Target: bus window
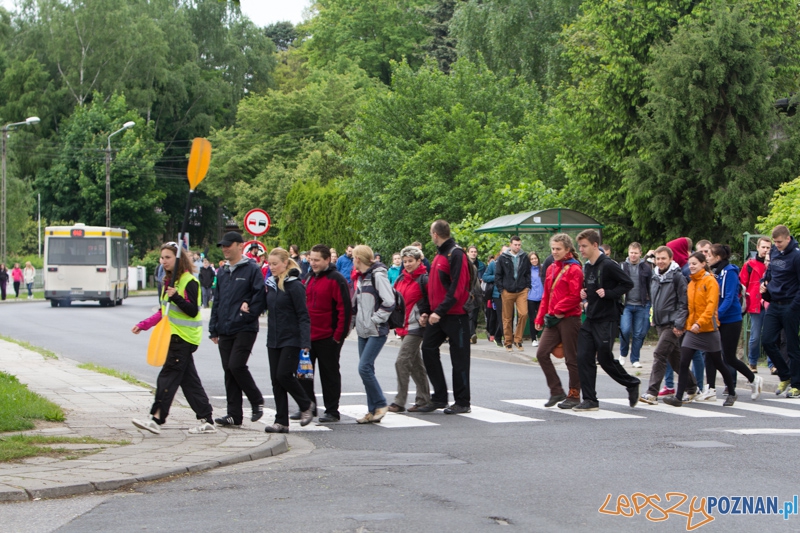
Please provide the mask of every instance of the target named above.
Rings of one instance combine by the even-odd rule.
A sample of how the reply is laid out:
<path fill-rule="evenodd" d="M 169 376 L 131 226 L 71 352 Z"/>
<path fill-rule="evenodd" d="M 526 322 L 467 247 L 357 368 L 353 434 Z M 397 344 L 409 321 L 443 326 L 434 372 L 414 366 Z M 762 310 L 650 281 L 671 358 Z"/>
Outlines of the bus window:
<path fill-rule="evenodd" d="M 50 265 L 106 265 L 106 238 L 69 238 L 49 237 L 48 257 L 47 260 Z"/>

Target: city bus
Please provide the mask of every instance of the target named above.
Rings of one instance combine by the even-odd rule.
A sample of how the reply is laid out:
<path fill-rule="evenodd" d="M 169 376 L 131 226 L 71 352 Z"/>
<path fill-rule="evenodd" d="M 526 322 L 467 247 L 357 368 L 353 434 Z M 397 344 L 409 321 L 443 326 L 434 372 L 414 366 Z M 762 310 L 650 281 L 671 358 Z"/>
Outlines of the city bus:
<path fill-rule="evenodd" d="M 90 226 L 80 223 L 69 226 L 57 226 L 47 227 L 45 231 L 44 282 L 45 298 L 50 301 L 51 307 L 68 306 L 74 301 L 99 301 L 101 306 L 110 307 L 121 304 L 128 295 L 128 231 L 122 228 Z"/>

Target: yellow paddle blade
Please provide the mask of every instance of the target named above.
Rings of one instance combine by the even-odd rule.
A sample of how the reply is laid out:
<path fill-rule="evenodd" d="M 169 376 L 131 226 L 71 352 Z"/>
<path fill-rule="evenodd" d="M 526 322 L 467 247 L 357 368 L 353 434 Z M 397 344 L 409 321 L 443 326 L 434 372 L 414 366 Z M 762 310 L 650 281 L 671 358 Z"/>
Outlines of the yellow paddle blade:
<path fill-rule="evenodd" d="M 209 168 L 211 156 L 211 144 L 207 139 L 201 138 L 195 138 L 193 141 L 187 170 L 187 174 L 190 186 L 190 190 L 194 190 L 206 176 Z"/>
<path fill-rule="evenodd" d="M 147 363 L 153 366 L 160 367 L 164 365 L 166 361 L 171 335 L 171 330 L 169 321 L 167 316 L 164 316 L 155 327 L 152 331 L 148 347 L 147 356 Z"/>

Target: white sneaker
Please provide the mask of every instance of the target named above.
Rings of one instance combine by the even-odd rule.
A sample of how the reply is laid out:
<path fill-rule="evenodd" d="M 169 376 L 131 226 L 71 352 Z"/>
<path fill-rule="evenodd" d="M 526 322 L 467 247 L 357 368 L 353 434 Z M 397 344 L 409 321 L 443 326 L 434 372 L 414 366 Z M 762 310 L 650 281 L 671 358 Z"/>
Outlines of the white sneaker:
<path fill-rule="evenodd" d="M 701 393 L 702 392 L 698 390 L 693 393 L 691 393 L 687 392 L 684 401 L 683 399 L 683 403 L 690 403 L 697 400 L 697 399 Z"/>
<path fill-rule="evenodd" d="M 626 357 L 620 357 L 619 360 L 619 364 L 624 367 L 626 363 Z"/>
<path fill-rule="evenodd" d="M 658 405 L 658 398 L 655 396 L 648 394 L 644 394 L 638 399 L 642 402 L 651 405 Z"/>
<path fill-rule="evenodd" d="M 632 364 L 633 369 L 634 368 L 642 368 L 642 366 L 640 362 L 638 361 L 634 362 Z"/>
<path fill-rule="evenodd" d="M 538 347 L 538 343 L 539 344 L 537 339 L 533 339 L 532 344 L 530 344 L 534 347 Z"/>
<path fill-rule="evenodd" d="M 711 401 L 715 402 L 717 398 L 716 397 L 716 390 L 711 388 L 707 384 L 702 392 L 698 394 L 694 401 Z"/>
<path fill-rule="evenodd" d="M 151 419 L 144 421 L 137 419 L 132 419 L 133 425 L 140 429 L 148 431 L 154 434 L 160 434 L 161 430 L 159 425 L 155 421 Z"/>
<path fill-rule="evenodd" d="M 217 429 L 215 425 L 209 422 L 204 419 L 200 419 L 200 423 L 197 427 L 191 428 L 188 431 L 189 434 L 204 434 L 217 433 Z"/>
<path fill-rule="evenodd" d="M 752 389 L 751 398 L 753 400 L 759 400 L 762 390 L 763 378 L 757 375 L 756 375 L 753 382 L 750 384 Z"/>

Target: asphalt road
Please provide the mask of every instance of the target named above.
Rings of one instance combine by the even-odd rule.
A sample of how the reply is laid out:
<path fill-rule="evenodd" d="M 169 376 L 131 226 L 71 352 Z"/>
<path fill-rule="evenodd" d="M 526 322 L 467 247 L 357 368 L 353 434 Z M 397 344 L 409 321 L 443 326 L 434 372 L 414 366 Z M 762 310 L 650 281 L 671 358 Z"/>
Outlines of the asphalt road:
<path fill-rule="evenodd" d="M 605 376 L 597 378 L 601 409 L 593 418 L 536 406 L 548 395 L 539 367 L 472 359 L 473 416 L 393 415 L 380 425 L 360 426 L 348 415 L 339 424 L 291 433 L 292 452 L 283 456 L 137 487 L 133 490 L 96 497 L 0 506 L 0 524 L 22 524 L 23 531 L 153 531 L 396 532 L 419 531 L 451 532 L 495 531 L 500 527 L 523 532 L 604 531 L 686 531 L 690 500 L 666 514 L 649 505 L 636 512 L 615 504 L 621 495 L 645 494 L 664 510 L 680 501 L 676 495 L 666 504 L 667 492 L 681 493 L 691 497 L 775 497 L 780 508 L 799 491 L 792 473 L 797 466 L 800 405 L 767 397 L 755 403 L 742 395 L 734 408 L 721 408 L 721 403 L 660 410 L 625 405 L 625 390 Z M 0 333 L 41 345 L 66 356 L 127 370 L 152 383 L 157 372 L 143 363 L 147 337 L 129 334 L 130 326 L 147 314 L 155 299 L 129 299 L 122 308 L 73 307 L 52 309 L 40 303 L 0 307 Z M 715 510 L 700 531 L 799 531 L 800 515 L 732 515 Z M 348 342 L 342 357 L 343 412 L 357 414 L 366 402 L 356 369 L 355 343 Z M 218 359 L 211 343 L 204 343 L 197 355 L 200 374 L 212 398 L 224 396 Z M 395 390 L 394 368 L 395 348 L 386 347 L 376 362 L 378 377 L 385 390 Z M 265 395 L 271 394 L 267 381 L 266 351 L 262 332 L 251 360 L 254 374 Z M 696 511 L 691 524 L 703 522 L 705 515 Z M 215 407 L 224 405 L 222 398 L 214 398 Z"/>

